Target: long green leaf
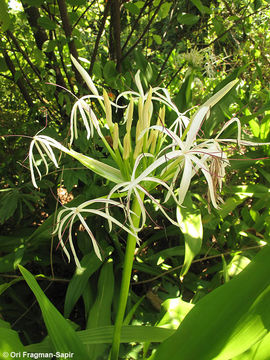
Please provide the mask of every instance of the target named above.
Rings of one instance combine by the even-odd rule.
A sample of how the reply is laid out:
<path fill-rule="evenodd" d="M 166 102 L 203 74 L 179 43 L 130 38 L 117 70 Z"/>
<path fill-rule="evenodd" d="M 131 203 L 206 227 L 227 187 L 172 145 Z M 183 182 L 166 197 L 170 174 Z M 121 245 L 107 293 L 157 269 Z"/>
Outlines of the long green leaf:
<path fill-rule="evenodd" d="M 177 219 L 179 226 L 181 230 L 184 235 L 185 241 L 185 257 L 183 266 L 181 272 L 181 276 L 184 276 L 188 271 L 194 258 L 200 251 L 202 243 L 203 233 L 203 229 L 201 215 L 200 211 L 192 206 L 193 207 L 177 207 Z"/>
<path fill-rule="evenodd" d="M 130 325 L 128 326 L 123 326 L 121 330 L 121 343 L 127 343 L 136 342 L 140 343 L 147 342 L 162 342 L 170 336 L 175 333 L 175 330 L 160 327 L 146 326 L 134 326 Z M 101 327 L 80 331 L 76 333 L 81 341 L 84 345 L 95 344 L 109 344 L 112 342 L 114 326 L 104 326 Z M 49 339 L 42 342 L 37 344 L 33 344 L 25 347 L 26 351 L 47 352 L 52 351 Z"/>
<path fill-rule="evenodd" d="M 262 250 L 244 270 L 232 280 L 218 288 L 200 300 L 187 315 L 174 335 L 161 344 L 156 353 L 154 359 L 159 360 L 169 359 L 172 360 L 188 360 L 192 359 L 209 360 L 209 359 L 222 360 L 231 359 L 247 350 L 266 335 L 270 328 L 270 311 L 269 307 L 270 299 L 270 267 L 269 263 L 270 255 L 270 247 L 268 246 Z"/>
<path fill-rule="evenodd" d="M 71 311 L 83 292 L 90 276 L 97 271 L 102 264 L 103 263 L 99 260 L 94 252 L 85 255 L 81 261 L 81 265 L 82 269 L 77 268 L 74 275 L 69 283 L 65 299 L 64 309 L 64 313 L 65 317 L 69 317 Z M 109 247 L 105 250 L 104 257 L 107 257 L 113 248 Z"/>
<path fill-rule="evenodd" d="M 114 281 L 113 264 L 110 258 L 109 261 L 104 264 L 101 269 L 98 282 L 98 291 L 96 300 L 89 312 L 87 324 L 87 329 L 96 328 L 102 326 L 111 325 L 111 309 L 114 291 Z M 107 347 L 105 344 L 95 344 L 88 347 L 88 351 L 91 356 L 91 359 L 96 359 L 104 353 Z"/>
<path fill-rule="evenodd" d="M 19 268 L 24 278 L 36 297 L 42 312 L 43 318 L 55 351 L 63 353 L 67 353 L 71 352 L 75 353 L 73 359 L 80 360 L 87 360 L 88 358 L 86 350 L 77 333 L 73 329 L 67 321 L 52 304 L 49 300 L 45 295 L 32 274 L 27 270 L 23 267 L 19 265 Z"/>
<path fill-rule="evenodd" d="M 247 351 L 234 358 L 233 360 L 269 360 L 270 358 L 270 331 L 264 338 L 253 346 Z"/>
<path fill-rule="evenodd" d="M 10 354 L 11 352 L 18 353 L 23 351 L 24 347 L 20 340 L 18 335 L 16 331 L 12 330 L 9 323 L 4 321 L 0 318 L 0 359 L 5 359 L 9 358 L 9 355 L 5 356 L 6 354 Z"/>

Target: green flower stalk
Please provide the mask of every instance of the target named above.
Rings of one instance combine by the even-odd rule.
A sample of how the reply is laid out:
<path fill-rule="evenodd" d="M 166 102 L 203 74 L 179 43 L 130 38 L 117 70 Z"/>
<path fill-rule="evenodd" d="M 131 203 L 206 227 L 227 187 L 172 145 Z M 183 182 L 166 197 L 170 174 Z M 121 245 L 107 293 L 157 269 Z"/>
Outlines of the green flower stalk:
<path fill-rule="evenodd" d="M 74 208 L 66 207 L 59 212 L 55 231 L 58 235 L 60 243 L 69 261 L 70 256 L 63 239 L 64 233 L 68 228 L 68 240 L 76 265 L 81 267 L 73 243 L 72 227 L 75 221 L 79 220 L 86 230 L 90 238 L 97 256 L 102 262 L 102 252 L 83 216 L 92 213 L 107 219 L 110 231 L 115 224 L 127 233 L 127 241 L 118 311 L 113 340 L 111 360 L 116 360 L 118 356 L 121 328 L 124 318 L 133 262 L 135 248 L 139 240 L 139 233 L 147 221 L 147 213 L 143 201 L 147 197 L 155 206 L 172 224 L 179 226 L 178 222 L 167 212 L 160 200 L 154 197 L 150 192 L 158 186 L 164 187 L 165 195 L 164 203 L 172 197 L 177 207 L 182 205 L 194 176 L 201 171 L 205 178 L 208 186 L 209 201 L 217 209 L 222 200 L 219 194 L 226 168 L 230 164 L 221 147 L 221 142 L 232 142 L 241 145 L 265 145 L 241 140 L 241 127 L 238 119 L 232 119 L 226 123 L 215 138 L 203 139 L 197 137 L 203 122 L 208 116 L 211 108 L 236 85 L 237 80 L 230 82 L 200 107 L 192 119 L 181 113 L 172 101 L 167 89 L 155 87 L 144 93 L 139 70 L 135 76 L 135 82 L 139 92 L 127 91 L 119 95 L 114 103 L 110 100 L 105 90 L 100 94 L 88 74 L 76 60 L 72 58 L 74 64 L 82 76 L 92 93 L 76 101 L 71 113 L 70 132 L 70 149 L 50 137 L 38 134 L 34 136 L 29 149 L 30 168 L 33 185 L 37 188 L 36 173 L 41 180 L 41 172 L 33 150 L 36 149 L 48 173 L 48 159 L 58 168 L 58 163 L 52 149 L 57 149 L 76 159 L 86 167 L 114 184 L 108 195 L 102 198 L 91 199 Z M 74 138 L 78 138 L 78 122 L 80 117 L 89 140 L 95 132 L 103 142 L 114 165 L 107 164 L 75 151 L 71 148 Z M 120 108 L 118 101 L 121 96 L 130 99 L 125 111 L 123 124 L 114 123 L 112 108 Z M 220 139 L 221 133 L 234 122 L 238 124 L 238 133 L 236 139 Z M 98 101 L 104 112 L 104 119 L 98 119 L 89 102 L 95 99 Z M 170 128 L 166 127 L 165 115 L 166 107 L 175 112 L 176 119 Z M 126 217 L 125 225 L 112 215 L 111 206 L 121 209 Z M 119 126 L 125 126 L 125 134 L 122 140 L 120 137 Z M 160 107 L 158 114 L 154 113 L 154 103 L 158 103 Z M 108 133 L 112 141 L 110 145 L 107 140 Z M 103 209 L 95 208 L 102 203 Z M 136 114 L 138 119 L 136 124 L 134 118 Z M 131 132 L 134 126 L 135 133 Z"/>

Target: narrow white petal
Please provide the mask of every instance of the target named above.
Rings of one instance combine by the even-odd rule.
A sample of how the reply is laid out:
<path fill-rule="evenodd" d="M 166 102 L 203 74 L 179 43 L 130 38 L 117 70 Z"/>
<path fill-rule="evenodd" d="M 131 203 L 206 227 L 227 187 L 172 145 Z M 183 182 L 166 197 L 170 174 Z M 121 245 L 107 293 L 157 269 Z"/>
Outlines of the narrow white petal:
<path fill-rule="evenodd" d="M 138 70 L 135 76 L 135 82 L 138 89 L 141 97 L 144 98 L 144 93 L 140 78 L 140 70 Z"/>
<path fill-rule="evenodd" d="M 94 84 L 91 78 L 87 72 L 79 63 L 71 54 L 71 59 L 73 63 L 85 81 L 88 87 L 94 95 L 99 95 L 97 89 Z"/>
<path fill-rule="evenodd" d="M 29 161 L 30 169 L 31 179 L 34 187 L 37 188 L 38 188 L 35 178 L 34 170 L 33 165 L 33 163 L 36 168 L 36 166 L 33 154 L 33 147 L 35 143 L 35 140 L 33 140 L 30 145 L 29 152 Z"/>
<path fill-rule="evenodd" d="M 77 214 L 75 213 L 72 217 L 69 228 L 69 242 L 71 250 L 72 253 L 77 267 L 80 268 L 81 268 L 81 266 L 78 258 L 73 244 L 72 233 L 72 228 L 74 220 Z"/>
<path fill-rule="evenodd" d="M 194 117 L 191 121 L 191 124 L 189 129 L 187 135 L 185 143 L 186 145 L 186 149 L 189 149 L 192 145 L 194 142 L 201 127 L 203 121 L 205 117 L 209 110 L 209 107 L 207 106 L 202 106 L 197 112 Z"/>
<path fill-rule="evenodd" d="M 192 164 L 191 160 L 187 157 L 185 157 L 184 165 L 184 169 L 181 180 L 179 190 L 179 204 L 182 204 L 184 200 L 189 187 L 191 182 L 192 174 Z"/>

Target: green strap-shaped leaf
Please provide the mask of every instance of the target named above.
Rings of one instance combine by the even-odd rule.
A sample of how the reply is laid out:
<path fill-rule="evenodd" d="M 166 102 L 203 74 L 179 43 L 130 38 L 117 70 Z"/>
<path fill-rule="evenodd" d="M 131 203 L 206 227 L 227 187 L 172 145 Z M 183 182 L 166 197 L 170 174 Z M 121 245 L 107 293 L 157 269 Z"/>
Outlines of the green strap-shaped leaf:
<path fill-rule="evenodd" d="M 99 260 L 94 252 L 85 255 L 81 261 L 81 265 L 82 269 L 77 268 L 74 275 L 69 283 L 65 299 L 64 312 L 65 317 L 68 317 L 74 306 L 82 294 L 91 275 L 97 271 L 102 264 L 103 263 Z M 112 247 L 107 247 L 103 255 L 106 258 L 112 250 Z"/>
<path fill-rule="evenodd" d="M 109 261 L 104 264 L 101 269 L 98 281 L 98 291 L 96 300 L 89 312 L 87 324 L 87 329 L 93 328 L 97 328 L 101 326 L 111 325 L 111 309 L 114 291 L 114 281 L 113 264 L 110 258 Z M 94 360 L 98 358 L 106 351 L 107 345 L 103 344 L 95 344 L 88 346 L 88 351 L 91 356 L 91 359 Z"/>
<path fill-rule="evenodd" d="M 30 287 L 34 294 L 38 302 L 41 309 L 43 318 L 55 352 L 67 353 L 72 352 L 74 353 L 73 359 L 78 360 L 86 360 L 89 358 L 87 354 L 86 349 L 76 333 L 67 321 L 52 304 L 49 300 L 45 295 L 32 274 L 27 270 L 23 267 L 19 265 L 20 270 L 29 287 Z"/>
<path fill-rule="evenodd" d="M 24 351 L 24 347 L 20 340 L 18 335 L 16 331 L 12 330 L 9 323 L 1 319 L 0 320 L 0 359 L 4 359 L 9 358 L 9 354 L 12 352 L 17 353 Z"/>
<path fill-rule="evenodd" d="M 8 357 L 10 356 L 5 356 L 5 354 L 10 354 L 11 352 L 16 353 L 22 352 L 24 350 L 24 346 L 22 344 L 16 331 L 12 330 L 9 328 L 0 327 L 0 359 L 10 358 Z"/>
<path fill-rule="evenodd" d="M 128 326 L 123 326 L 121 330 L 121 336 L 120 343 L 127 343 L 136 342 L 140 343 L 149 342 L 161 342 L 165 340 L 170 336 L 175 333 L 175 330 L 160 327 L 148 326 Z M 82 331 L 78 331 L 77 334 L 84 345 L 95 344 L 109 344 L 112 342 L 114 326 L 104 326 L 95 328 Z M 52 351 L 49 339 L 46 339 L 42 342 L 37 344 L 33 344 L 25 347 L 25 350 L 29 352 L 48 352 Z"/>
<path fill-rule="evenodd" d="M 234 358 L 233 360 L 266 360 L 270 359 L 270 331 L 264 338 L 253 346 L 247 351 Z"/>
<path fill-rule="evenodd" d="M 232 359 L 245 351 L 262 339 L 269 332 L 270 326 L 270 310 L 269 306 L 270 300 L 270 246 L 263 249 L 243 271 L 233 279 L 215 290 L 201 299 L 187 315 L 177 330 L 176 333 L 161 344 L 156 353 L 154 359 L 159 360 L 169 359 L 172 360 L 188 360 L 192 359 L 209 360 L 209 359 L 222 360 Z"/>
<path fill-rule="evenodd" d="M 194 258 L 200 251 L 202 243 L 203 233 L 203 229 L 200 211 L 192 206 L 186 207 L 177 207 L 177 219 L 179 226 L 181 230 L 184 235 L 185 241 L 185 257 L 183 266 L 181 272 L 181 276 L 184 276 L 188 271 Z"/>

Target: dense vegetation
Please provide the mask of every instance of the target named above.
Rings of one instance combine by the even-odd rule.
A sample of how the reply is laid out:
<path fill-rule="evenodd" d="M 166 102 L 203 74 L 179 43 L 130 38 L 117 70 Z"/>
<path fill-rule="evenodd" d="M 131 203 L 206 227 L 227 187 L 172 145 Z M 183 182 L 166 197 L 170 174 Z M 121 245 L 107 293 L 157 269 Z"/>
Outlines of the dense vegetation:
<path fill-rule="evenodd" d="M 270 81 L 270 2 L 265 0 L 242 1 L 212 0 L 109 0 L 103 1 L 71 0 L 22 0 L 8 3 L 0 0 L 1 45 L 0 50 L 0 184 L 0 358 L 25 358 L 24 353 L 51 354 L 48 358 L 64 358 L 74 352 L 73 359 L 153 359 L 157 360 L 268 359 L 270 351 L 270 268 L 269 264 L 270 214 L 269 205 Z"/>

